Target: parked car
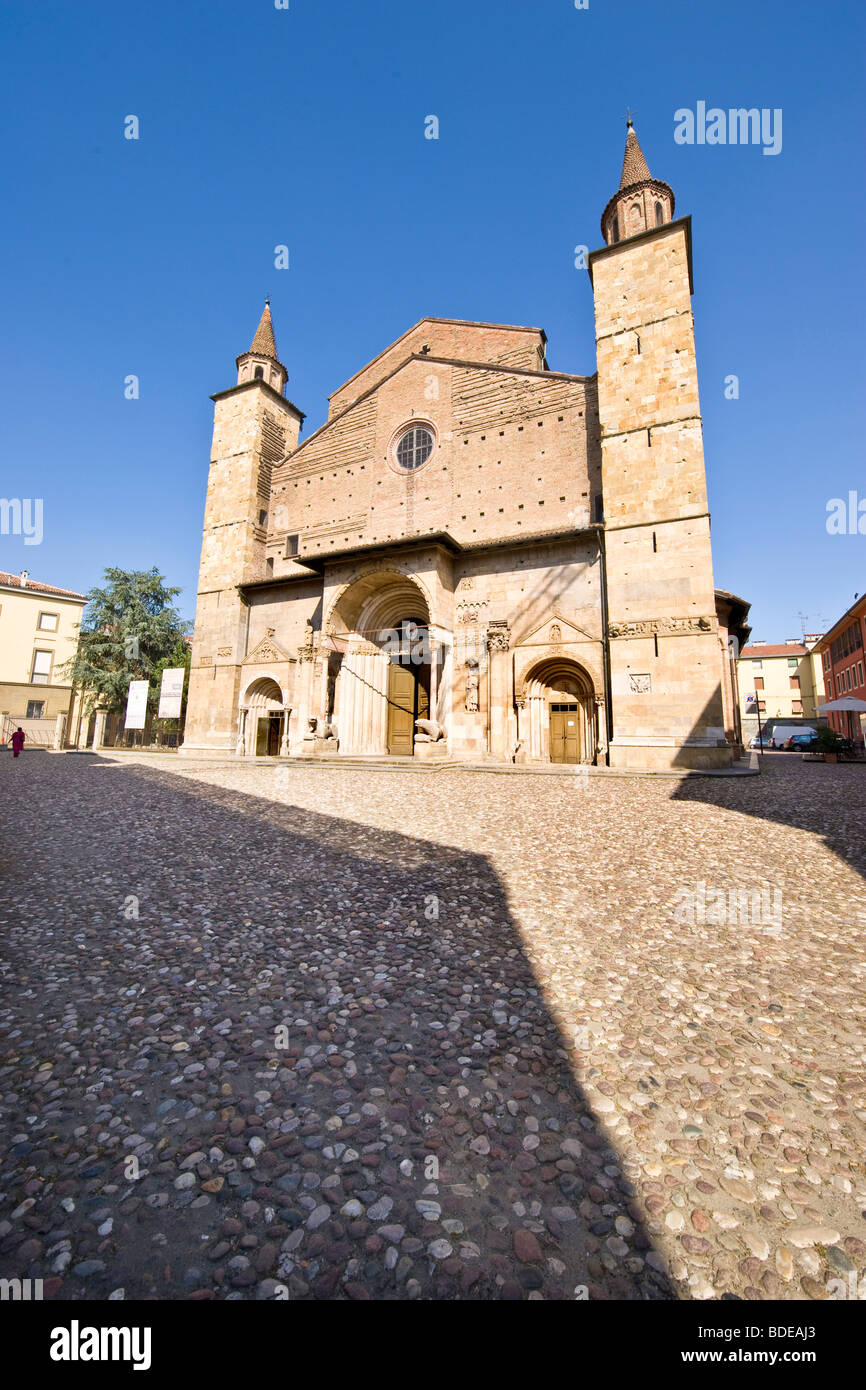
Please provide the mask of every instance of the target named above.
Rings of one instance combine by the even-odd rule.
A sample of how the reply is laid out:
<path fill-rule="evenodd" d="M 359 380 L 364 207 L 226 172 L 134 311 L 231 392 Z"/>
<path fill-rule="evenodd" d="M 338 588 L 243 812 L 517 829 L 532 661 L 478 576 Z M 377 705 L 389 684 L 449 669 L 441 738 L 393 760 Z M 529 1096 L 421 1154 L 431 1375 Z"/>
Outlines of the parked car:
<path fill-rule="evenodd" d="M 787 751 L 796 751 L 805 752 L 812 751 L 816 748 L 818 743 L 817 734 L 811 731 L 805 731 L 790 736 L 782 742 L 782 748 Z"/>
<path fill-rule="evenodd" d="M 773 734 L 771 730 L 762 735 L 756 734 L 752 739 L 749 745 L 750 749 L 758 749 L 762 748 L 765 750 L 772 749 L 776 746 L 773 739 Z"/>

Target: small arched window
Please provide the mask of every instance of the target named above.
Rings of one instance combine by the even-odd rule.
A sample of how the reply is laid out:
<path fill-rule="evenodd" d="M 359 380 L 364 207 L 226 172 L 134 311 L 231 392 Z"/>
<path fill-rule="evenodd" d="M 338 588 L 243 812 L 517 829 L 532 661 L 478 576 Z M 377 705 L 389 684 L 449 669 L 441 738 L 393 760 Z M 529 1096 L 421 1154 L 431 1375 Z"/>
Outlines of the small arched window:
<path fill-rule="evenodd" d="M 660 226 L 663 225 L 664 217 L 663 208 L 660 202 L 655 202 L 655 218 L 656 226 Z"/>
<path fill-rule="evenodd" d="M 616 214 L 613 219 L 612 228 L 612 237 L 613 243 L 617 243 L 620 239 L 619 226 L 619 220 Z"/>
<path fill-rule="evenodd" d="M 263 379 L 263 370 L 262 366 L 256 366 L 254 370 L 254 379 Z"/>

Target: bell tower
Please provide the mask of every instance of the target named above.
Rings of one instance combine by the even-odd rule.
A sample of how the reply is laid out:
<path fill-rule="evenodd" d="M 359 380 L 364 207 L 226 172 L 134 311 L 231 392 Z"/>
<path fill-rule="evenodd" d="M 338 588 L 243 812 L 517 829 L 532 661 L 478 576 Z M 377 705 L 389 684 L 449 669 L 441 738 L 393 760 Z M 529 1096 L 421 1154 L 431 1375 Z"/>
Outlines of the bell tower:
<path fill-rule="evenodd" d="M 620 186 L 606 206 L 601 219 L 602 234 L 606 243 L 611 245 L 672 220 L 675 202 L 673 192 L 667 183 L 652 178 L 629 115 L 627 122 L 627 132 Z"/>
<path fill-rule="evenodd" d="M 289 375 L 277 355 L 270 309 L 267 300 L 251 348 L 236 359 L 238 384 L 214 395 L 214 429 L 207 488 L 187 712 L 183 751 L 234 752 L 237 738 L 238 704 L 247 636 L 248 608 L 237 586 L 267 579 L 266 544 L 270 523 L 272 467 L 297 447 L 303 413 L 282 395 Z"/>
<path fill-rule="evenodd" d="M 605 245 L 588 257 L 595 306 L 612 720 L 610 765 L 628 767 L 718 767 L 730 764 L 731 752 L 725 740 L 708 507 L 692 311 L 691 218 L 673 220 L 674 194 L 667 184 L 652 177 L 629 117 L 620 187 L 606 205 L 600 224 Z"/>
<path fill-rule="evenodd" d="M 278 360 L 270 308 L 270 300 L 266 298 L 264 309 L 249 351 L 240 355 L 236 360 L 238 375 L 238 384 L 251 380 L 262 380 L 282 395 L 288 380 L 288 373 L 283 365 Z"/>

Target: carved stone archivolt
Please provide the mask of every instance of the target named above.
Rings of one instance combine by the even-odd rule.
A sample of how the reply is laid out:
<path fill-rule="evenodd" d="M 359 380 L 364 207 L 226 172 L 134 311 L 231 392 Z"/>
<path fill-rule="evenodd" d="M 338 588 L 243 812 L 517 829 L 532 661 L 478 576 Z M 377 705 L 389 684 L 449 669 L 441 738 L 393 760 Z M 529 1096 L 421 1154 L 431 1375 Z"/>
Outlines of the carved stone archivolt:
<path fill-rule="evenodd" d="M 666 617 L 657 619 L 609 623 L 609 634 L 611 638 L 631 638 L 649 636 L 664 636 L 708 633 L 716 630 L 716 618 L 702 615 L 683 617 Z"/>

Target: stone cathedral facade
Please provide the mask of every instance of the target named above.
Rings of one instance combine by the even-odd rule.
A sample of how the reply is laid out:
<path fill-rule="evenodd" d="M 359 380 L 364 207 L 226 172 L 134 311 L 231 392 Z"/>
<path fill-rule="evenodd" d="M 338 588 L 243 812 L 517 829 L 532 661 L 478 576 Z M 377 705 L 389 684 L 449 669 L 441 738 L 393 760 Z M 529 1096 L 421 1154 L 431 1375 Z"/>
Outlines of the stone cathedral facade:
<path fill-rule="evenodd" d="M 288 373 L 278 358 L 268 304 L 249 350 L 237 359 L 237 384 L 216 395 L 184 752 L 283 757 L 394 757 L 539 764 L 557 762 L 637 768 L 725 767 L 732 759 L 722 706 L 723 648 L 716 614 L 693 324 L 690 218 L 675 218 L 673 190 L 651 175 L 629 121 L 621 183 L 601 217 L 603 244 L 587 258 L 596 307 L 597 371 L 589 377 L 548 368 L 545 333 L 537 328 L 424 318 L 332 394 L 327 423 L 301 442 L 302 413 L 285 395 Z"/>

